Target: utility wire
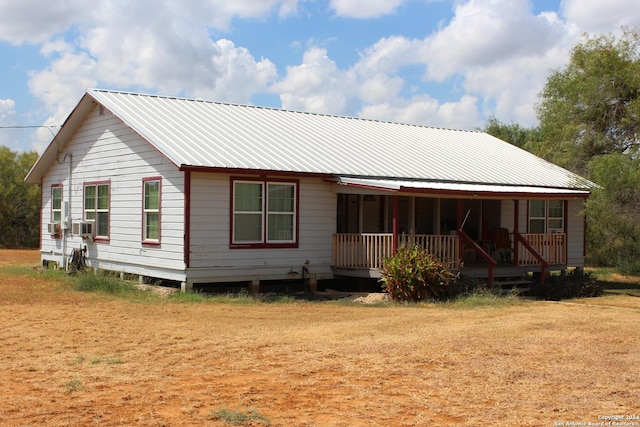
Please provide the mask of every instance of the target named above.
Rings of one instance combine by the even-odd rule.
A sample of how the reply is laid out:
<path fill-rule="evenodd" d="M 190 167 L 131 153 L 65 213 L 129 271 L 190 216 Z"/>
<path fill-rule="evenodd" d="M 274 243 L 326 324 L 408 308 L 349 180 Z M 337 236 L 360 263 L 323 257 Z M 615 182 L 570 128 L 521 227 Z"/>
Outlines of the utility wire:
<path fill-rule="evenodd" d="M 47 128 L 52 134 L 55 138 L 55 134 L 53 130 L 54 129 L 57 131 L 59 127 L 58 125 L 0 125 L 0 129 L 20 129 L 41 128 Z"/>

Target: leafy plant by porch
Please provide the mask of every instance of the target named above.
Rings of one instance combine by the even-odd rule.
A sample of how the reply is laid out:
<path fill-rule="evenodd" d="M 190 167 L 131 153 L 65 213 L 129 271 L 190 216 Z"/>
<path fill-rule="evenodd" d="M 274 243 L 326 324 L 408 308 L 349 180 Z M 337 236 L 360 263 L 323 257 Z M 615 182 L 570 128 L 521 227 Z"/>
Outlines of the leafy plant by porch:
<path fill-rule="evenodd" d="M 532 294 L 537 297 L 542 299 L 558 301 L 564 299 L 591 297 L 597 297 L 602 295 L 604 291 L 602 286 L 598 282 L 596 276 L 590 272 L 585 272 L 579 268 L 574 270 L 557 275 L 550 276 L 544 284 L 540 283 L 536 283 L 532 288 Z"/>
<path fill-rule="evenodd" d="M 447 266 L 427 251 L 416 245 L 400 247 L 395 254 L 384 259 L 384 266 L 380 280 L 383 290 L 389 293 L 390 299 L 398 301 L 423 301 L 442 297 L 445 293 L 446 288 L 454 283 L 457 276 L 451 272 Z"/>

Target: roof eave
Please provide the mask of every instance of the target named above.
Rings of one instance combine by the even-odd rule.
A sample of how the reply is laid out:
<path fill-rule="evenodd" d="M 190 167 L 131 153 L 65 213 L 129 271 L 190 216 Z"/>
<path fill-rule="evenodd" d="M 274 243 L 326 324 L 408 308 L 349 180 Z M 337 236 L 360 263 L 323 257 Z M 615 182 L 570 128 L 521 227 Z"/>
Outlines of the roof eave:
<path fill-rule="evenodd" d="M 52 163 L 56 160 L 61 152 L 64 145 L 77 129 L 80 125 L 82 121 L 93 107 L 94 100 L 88 92 L 86 92 L 76 106 L 65 120 L 59 131 L 52 139 L 46 148 L 31 169 L 23 181 L 28 183 L 39 184 Z"/>

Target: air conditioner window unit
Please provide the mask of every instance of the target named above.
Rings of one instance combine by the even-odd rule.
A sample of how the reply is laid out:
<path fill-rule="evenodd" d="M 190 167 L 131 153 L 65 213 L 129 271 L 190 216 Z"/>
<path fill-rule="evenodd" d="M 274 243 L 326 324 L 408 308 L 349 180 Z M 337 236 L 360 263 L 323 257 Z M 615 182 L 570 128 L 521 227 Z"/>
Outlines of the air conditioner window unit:
<path fill-rule="evenodd" d="M 59 223 L 50 223 L 48 224 L 47 225 L 48 233 L 53 235 L 54 234 L 59 234 L 61 231 L 61 224 Z"/>
<path fill-rule="evenodd" d="M 73 227 L 73 234 L 75 235 L 79 235 L 83 237 L 93 237 L 94 231 L 94 222 L 80 222 L 78 223 L 74 223 L 72 229 Z"/>

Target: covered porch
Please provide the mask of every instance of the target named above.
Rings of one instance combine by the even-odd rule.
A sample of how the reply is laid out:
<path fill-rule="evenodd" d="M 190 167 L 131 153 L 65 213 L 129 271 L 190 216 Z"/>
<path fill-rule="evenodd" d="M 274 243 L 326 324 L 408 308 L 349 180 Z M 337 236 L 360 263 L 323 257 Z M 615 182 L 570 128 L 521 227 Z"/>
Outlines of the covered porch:
<path fill-rule="evenodd" d="M 562 270 L 568 267 L 567 201 L 556 195 L 544 194 L 545 199 L 512 198 L 513 194 L 495 195 L 473 193 L 445 192 L 438 194 L 415 194 L 382 193 L 373 188 L 359 188 L 356 192 L 352 185 L 346 192 L 338 194 L 337 230 L 333 237 L 333 271 L 336 276 L 367 277 L 375 278 L 380 276 L 384 260 L 405 244 L 418 245 L 434 255 L 453 270 L 471 276 L 485 278 L 492 285 L 496 275 L 507 272 L 523 276 L 527 273 L 539 273 L 542 281 L 550 270 Z"/>

